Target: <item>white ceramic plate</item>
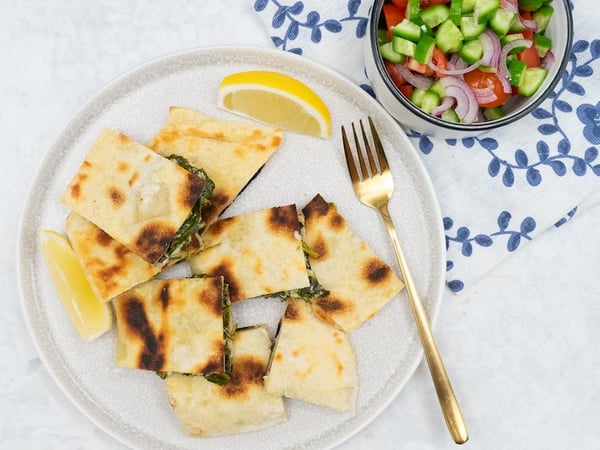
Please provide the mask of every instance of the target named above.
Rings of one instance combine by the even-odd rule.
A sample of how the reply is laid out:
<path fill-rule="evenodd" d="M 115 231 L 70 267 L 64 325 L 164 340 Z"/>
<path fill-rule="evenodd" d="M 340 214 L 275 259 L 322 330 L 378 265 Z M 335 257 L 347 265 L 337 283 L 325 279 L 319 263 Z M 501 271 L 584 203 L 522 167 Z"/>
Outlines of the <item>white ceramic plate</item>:
<path fill-rule="evenodd" d="M 285 400 L 289 419 L 284 424 L 256 432 L 219 438 L 191 438 L 185 434 L 170 408 L 162 381 L 151 372 L 115 368 L 115 330 L 90 343 L 84 343 L 75 332 L 55 293 L 39 248 L 38 232 L 46 227 L 64 232 L 64 222 L 68 211 L 59 201 L 59 196 L 77 169 L 94 140 L 105 127 L 114 127 L 141 142 L 146 142 L 163 126 L 170 105 L 186 106 L 223 118 L 244 120 L 216 107 L 218 86 L 225 74 L 252 69 L 274 70 L 287 73 L 305 82 L 321 96 L 330 109 L 333 122 L 333 136 L 327 140 L 286 133 L 281 147 L 259 175 L 227 211 L 228 215 L 290 203 L 301 207 L 317 193 L 334 202 L 353 228 L 373 249 L 393 266 L 397 267 L 386 231 L 376 212 L 360 204 L 353 193 L 347 174 L 341 145 L 340 126 L 370 115 L 379 129 L 396 181 L 396 193 L 390 206 L 399 234 L 430 317 L 435 318 L 441 300 L 445 268 L 443 232 L 439 210 L 433 188 L 416 152 L 399 126 L 368 94 L 338 74 L 295 55 L 268 49 L 224 47 L 200 49 L 170 56 L 149 63 L 112 82 L 81 108 L 62 130 L 48 150 L 34 178 L 21 221 L 18 261 L 23 310 L 40 355 L 56 382 L 90 420 L 122 442 L 134 448 L 239 449 L 330 447 L 342 442 L 373 419 L 405 385 L 421 360 L 422 352 L 404 291 L 375 317 L 350 335 L 357 357 L 360 384 L 356 414 L 346 414 L 294 400 Z M 240 325 L 266 321 L 272 333 L 280 311 L 266 311 L 248 300 L 235 312 Z"/>

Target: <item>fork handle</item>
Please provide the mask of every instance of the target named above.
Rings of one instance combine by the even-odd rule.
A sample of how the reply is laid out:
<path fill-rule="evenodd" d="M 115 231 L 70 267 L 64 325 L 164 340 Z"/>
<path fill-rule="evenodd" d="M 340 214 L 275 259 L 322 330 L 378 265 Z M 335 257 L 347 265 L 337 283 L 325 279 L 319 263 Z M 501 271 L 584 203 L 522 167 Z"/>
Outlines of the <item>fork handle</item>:
<path fill-rule="evenodd" d="M 453 439 L 458 444 L 464 444 L 468 439 L 468 434 L 465 422 L 436 343 L 426 311 L 417 292 L 416 287 L 400 245 L 395 228 L 386 205 L 378 207 L 390 235 L 407 291 L 410 303 L 426 359 L 446 424 Z"/>

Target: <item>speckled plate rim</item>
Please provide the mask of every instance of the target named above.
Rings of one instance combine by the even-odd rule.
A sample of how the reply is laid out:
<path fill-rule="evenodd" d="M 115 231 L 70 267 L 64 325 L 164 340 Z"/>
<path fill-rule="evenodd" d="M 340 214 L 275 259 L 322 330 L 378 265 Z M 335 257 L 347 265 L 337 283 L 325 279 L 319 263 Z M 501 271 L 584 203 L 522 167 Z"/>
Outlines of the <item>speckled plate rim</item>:
<path fill-rule="evenodd" d="M 44 192 L 40 191 L 39 186 L 62 145 L 68 144 L 69 136 L 75 131 L 94 121 L 94 115 L 101 107 L 115 101 L 118 95 L 136 84 L 150 71 L 182 61 L 202 61 L 204 55 L 213 55 L 217 53 L 222 57 L 235 59 L 241 56 L 254 60 L 258 64 L 267 60 L 303 68 L 321 80 L 352 95 L 354 101 L 373 116 L 376 123 L 389 129 L 394 142 L 401 144 L 404 163 L 408 161 L 418 181 L 418 189 L 428 217 L 431 275 L 427 283 L 426 309 L 433 323 L 437 321 L 445 283 L 445 250 L 443 230 L 440 211 L 432 183 L 416 151 L 401 128 L 375 100 L 349 80 L 330 69 L 293 54 L 265 48 L 224 46 L 220 47 L 205 47 L 172 54 L 150 61 L 130 71 L 111 82 L 85 103 L 67 122 L 57 134 L 40 162 L 32 179 L 23 209 L 18 232 L 17 261 L 17 275 L 22 311 L 31 337 L 41 359 L 52 378 L 70 400 L 90 421 L 122 443 L 133 448 L 144 448 L 143 439 L 121 427 L 118 419 L 108 411 L 99 410 L 93 400 L 83 391 L 63 364 L 61 356 L 45 323 L 44 312 L 36 300 L 43 293 L 35 282 L 36 278 L 31 256 L 37 249 L 37 236 L 41 226 L 27 213 L 44 199 Z M 384 410 L 411 378 L 422 359 L 422 351 L 417 339 L 412 339 L 411 360 L 400 374 L 396 374 L 369 404 L 365 409 L 339 427 L 317 436 L 311 436 L 309 431 L 303 446 L 325 448 L 330 448 L 341 444 L 367 425 Z M 346 124 L 359 118 L 347 117 Z M 200 439 L 198 448 L 211 448 L 205 447 Z"/>

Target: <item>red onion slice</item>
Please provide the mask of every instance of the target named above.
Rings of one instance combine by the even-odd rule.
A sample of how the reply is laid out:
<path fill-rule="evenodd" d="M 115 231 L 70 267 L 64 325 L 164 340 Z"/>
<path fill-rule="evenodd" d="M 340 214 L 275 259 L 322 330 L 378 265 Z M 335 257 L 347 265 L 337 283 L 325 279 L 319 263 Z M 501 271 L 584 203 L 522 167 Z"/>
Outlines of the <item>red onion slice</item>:
<path fill-rule="evenodd" d="M 518 0 L 501 0 L 500 7 L 509 11 L 517 14 L 515 21 L 519 23 L 526 28 L 532 31 L 537 31 L 537 23 L 533 20 L 523 19 L 520 14 L 518 6 Z"/>
<path fill-rule="evenodd" d="M 465 81 L 457 77 L 449 76 L 440 79 L 447 96 L 452 97 L 456 100 L 455 110 L 459 118 L 466 123 L 473 123 L 477 117 L 479 109 L 479 105 L 474 94 Z"/>
<path fill-rule="evenodd" d="M 497 68 L 500 56 L 501 44 L 499 39 L 495 32 L 487 28 L 484 33 L 480 35 L 479 39 L 481 40 L 483 47 L 483 51 L 482 64 L 495 68 Z"/>
<path fill-rule="evenodd" d="M 546 54 L 546 55 L 543 59 L 541 65 L 542 68 L 549 69 L 550 66 L 556 61 L 556 57 L 553 52 L 550 49 Z"/>
<path fill-rule="evenodd" d="M 516 48 L 521 47 L 529 48 L 534 43 L 530 40 L 524 39 L 517 39 L 506 44 L 502 49 L 500 55 L 498 70 L 499 70 L 499 78 L 503 85 L 503 89 L 506 94 L 512 92 L 512 88 L 510 84 L 510 74 L 508 69 L 506 60 L 508 55 L 512 50 Z"/>
<path fill-rule="evenodd" d="M 431 114 L 435 116 L 439 116 L 444 112 L 448 110 L 452 107 L 454 103 L 454 99 L 452 97 L 446 96 L 444 98 L 443 96 L 441 103 L 436 107 L 431 110 Z"/>
<path fill-rule="evenodd" d="M 403 78 L 410 84 L 419 89 L 427 90 L 431 85 L 434 81 L 432 79 L 424 75 L 416 74 L 402 64 L 398 64 L 397 67 L 398 71 Z"/>
<path fill-rule="evenodd" d="M 487 104 L 497 100 L 498 98 L 494 91 L 490 86 L 486 88 L 471 88 L 477 100 L 478 104 L 482 105 L 483 104 Z"/>
<path fill-rule="evenodd" d="M 510 12 L 518 13 L 518 6 L 516 2 L 512 0 L 501 0 L 500 5 L 501 8 L 506 10 Z"/>
<path fill-rule="evenodd" d="M 428 62 L 428 67 L 438 73 L 445 75 L 451 75 L 455 76 L 464 74 L 470 72 L 474 70 L 480 66 L 483 60 L 480 60 L 469 66 L 459 69 L 458 68 L 454 69 L 444 69 L 439 67 L 432 62 Z"/>

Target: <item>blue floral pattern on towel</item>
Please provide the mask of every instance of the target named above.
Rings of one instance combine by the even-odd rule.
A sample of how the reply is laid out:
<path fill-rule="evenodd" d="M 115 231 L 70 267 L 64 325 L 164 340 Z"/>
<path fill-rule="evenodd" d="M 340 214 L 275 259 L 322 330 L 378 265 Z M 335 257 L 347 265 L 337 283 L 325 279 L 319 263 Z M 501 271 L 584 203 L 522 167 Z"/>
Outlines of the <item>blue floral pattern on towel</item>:
<path fill-rule="evenodd" d="M 282 30 L 283 34 L 270 36 L 276 48 L 302 55 L 304 50 L 299 46 L 295 46 L 294 42 L 299 36 L 302 30 L 309 33 L 311 42 L 317 44 L 321 42 L 323 32 L 340 33 L 345 25 L 354 24 L 356 38 L 363 38 L 366 34 L 368 22 L 368 17 L 364 17 L 357 14 L 362 0 L 347 0 L 346 10 L 342 16 L 333 18 L 323 18 L 321 13 L 316 10 L 311 10 L 305 13 L 305 4 L 301 1 L 296 1 L 291 6 L 276 0 L 255 0 L 254 5 L 255 11 L 260 12 L 266 9 L 269 4 L 276 6 L 276 11 L 273 16 L 271 25 L 273 29 Z"/>
<path fill-rule="evenodd" d="M 447 284 L 453 292 L 463 291 L 505 256 L 513 253 L 546 229 L 561 227 L 575 216 L 579 203 L 590 190 L 591 182 L 600 181 L 600 103 L 597 99 L 600 56 L 600 40 L 589 35 L 596 33 L 593 18 L 576 17 L 574 2 L 569 2 L 578 26 L 565 72 L 550 97 L 531 113 L 529 128 L 514 128 L 526 135 L 512 140 L 497 132 L 470 138 L 440 140 L 409 130 L 405 131 L 420 153 L 432 176 L 442 209 L 447 253 Z M 325 34 L 339 36 L 350 33 L 358 41 L 366 36 L 371 1 L 345 0 L 322 2 L 315 0 L 294 1 L 274 0 L 253 0 L 254 10 L 263 16 L 275 48 L 302 55 L 310 49 L 325 45 Z M 471 179 L 486 184 L 487 198 L 474 200 L 462 191 L 454 191 L 446 184 L 454 182 L 445 166 L 452 159 L 463 163 L 454 167 L 456 176 L 466 175 Z M 551 216 L 537 199 L 553 201 L 558 192 L 562 201 Z M 339 70 L 344 74 L 343 55 L 328 54 L 326 64 L 340 60 Z M 577 198 L 568 197 L 570 184 L 577 184 Z M 344 73 L 358 79 L 365 79 L 364 66 L 363 73 Z M 366 91 L 373 95 L 369 84 L 360 84 Z M 436 180 L 434 175 L 441 175 L 443 181 Z"/>

